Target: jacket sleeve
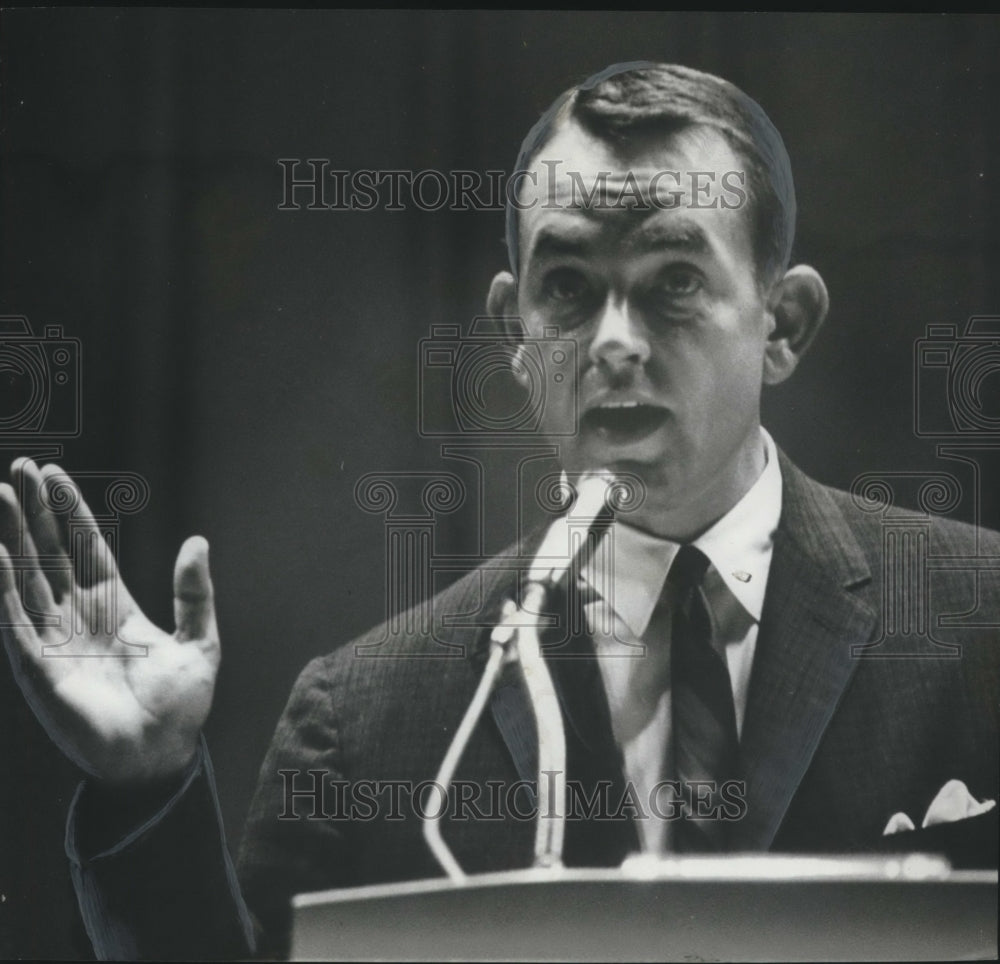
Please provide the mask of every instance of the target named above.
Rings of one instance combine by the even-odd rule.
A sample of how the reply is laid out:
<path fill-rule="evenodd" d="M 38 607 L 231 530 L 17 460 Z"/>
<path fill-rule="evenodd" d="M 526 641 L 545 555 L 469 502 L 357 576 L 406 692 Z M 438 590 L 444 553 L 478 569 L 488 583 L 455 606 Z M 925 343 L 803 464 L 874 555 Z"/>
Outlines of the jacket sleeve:
<path fill-rule="evenodd" d="M 357 883 L 355 841 L 342 814 L 338 814 L 336 785 L 343 785 L 345 768 L 338 712 L 345 707 L 348 674 L 336 671 L 336 656 L 316 659 L 307 665 L 297 680 L 260 771 L 238 859 L 239 875 L 248 904 L 252 907 L 262 929 L 258 952 L 266 956 L 287 956 L 291 918 L 291 900 L 296 894 L 347 886 Z"/>
<path fill-rule="evenodd" d="M 80 785 L 70 809 L 65 845 L 84 922 L 99 959 L 222 959 L 287 955 L 292 901 L 294 894 L 351 884 L 351 865 L 343 821 L 329 818 L 329 787 L 340 779 L 341 767 L 333 679 L 323 659 L 310 662 L 295 685 L 264 762 L 248 820 L 239 859 L 241 890 L 226 844 L 210 758 L 203 740 L 187 773 L 169 788 L 158 787 L 142 796 L 110 792 L 88 782 Z"/>
<path fill-rule="evenodd" d="M 226 844 L 210 758 L 203 740 L 188 771 L 165 797 L 162 787 L 139 795 L 108 791 L 87 781 L 79 787 L 70 808 L 66 840 L 71 873 L 84 923 L 98 959 L 107 960 L 246 958 L 254 953 L 253 926 L 241 895 Z"/>

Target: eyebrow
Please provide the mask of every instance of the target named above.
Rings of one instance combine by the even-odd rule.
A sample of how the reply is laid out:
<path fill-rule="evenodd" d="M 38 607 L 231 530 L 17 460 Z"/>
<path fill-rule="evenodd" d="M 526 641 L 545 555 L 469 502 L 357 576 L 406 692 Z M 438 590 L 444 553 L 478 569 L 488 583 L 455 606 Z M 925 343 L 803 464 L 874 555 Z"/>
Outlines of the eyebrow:
<path fill-rule="evenodd" d="M 535 239 L 529 254 L 529 258 L 548 258 L 566 256 L 585 256 L 592 246 L 593 236 L 592 232 L 586 230 L 570 229 L 558 229 L 551 226 L 546 226 L 541 229 Z"/>
<path fill-rule="evenodd" d="M 642 227 L 637 235 L 626 238 L 625 247 L 631 253 L 653 253 L 664 250 L 678 250 L 693 254 L 708 254 L 712 247 L 708 237 L 700 225 L 687 218 L 675 218 L 668 221 L 661 220 L 649 222 Z"/>
<path fill-rule="evenodd" d="M 686 253 L 703 255 L 711 252 L 711 244 L 703 229 L 696 223 L 686 218 L 672 218 L 668 222 L 657 221 L 644 225 L 637 234 L 630 234 L 623 240 L 623 249 L 631 255 L 640 255 L 665 251 L 681 251 Z M 596 238 L 596 234 L 587 229 L 571 228 L 559 228 L 549 225 L 540 229 L 528 257 L 540 259 L 573 256 L 585 257 L 591 249 Z"/>

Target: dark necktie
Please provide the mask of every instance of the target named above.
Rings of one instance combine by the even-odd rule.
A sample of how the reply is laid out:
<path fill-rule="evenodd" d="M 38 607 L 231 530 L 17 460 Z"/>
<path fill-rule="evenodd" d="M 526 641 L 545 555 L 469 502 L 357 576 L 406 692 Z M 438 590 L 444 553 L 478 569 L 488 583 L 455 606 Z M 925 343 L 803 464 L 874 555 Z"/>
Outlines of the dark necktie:
<path fill-rule="evenodd" d="M 679 852 L 717 851 L 726 849 L 727 823 L 722 818 L 720 788 L 724 782 L 736 777 L 738 743 L 731 683 L 725 657 L 713 648 L 711 621 L 701 586 L 709 561 L 695 546 L 684 545 L 672 564 L 667 581 L 675 589 L 671 626 L 671 683 L 675 777 L 681 784 L 681 798 L 690 804 L 683 818 L 673 821 L 674 849 Z"/>

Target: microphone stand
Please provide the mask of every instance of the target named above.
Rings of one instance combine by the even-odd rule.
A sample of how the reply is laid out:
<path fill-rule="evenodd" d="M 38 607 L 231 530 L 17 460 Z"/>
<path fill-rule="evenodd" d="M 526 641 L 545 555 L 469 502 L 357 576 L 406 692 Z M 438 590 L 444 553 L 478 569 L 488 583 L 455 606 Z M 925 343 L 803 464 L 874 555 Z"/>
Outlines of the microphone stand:
<path fill-rule="evenodd" d="M 562 715 L 553 681 L 540 647 L 538 616 L 543 612 L 549 591 L 559 583 L 572 564 L 580 548 L 571 544 L 571 527 L 590 530 L 607 504 L 610 489 L 615 480 L 608 472 L 600 472 L 582 478 L 572 512 L 556 520 L 549 529 L 528 573 L 519 604 L 509 598 L 502 607 L 500 623 L 492 630 L 489 654 L 484 672 L 435 778 L 446 801 L 459 761 L 484 710 L 504 665 L 516 661 L 532 707 L 538 738 L 537 816 L 534 858 L 534 868 L 561 868 L 566 816 L 566 744 Z M 447 807 L 435 817 L 424 816 L 424 837 L 435 858 L 452 881 L 461 882 L 468 879 L 441 836 L 440 821 Z"/>

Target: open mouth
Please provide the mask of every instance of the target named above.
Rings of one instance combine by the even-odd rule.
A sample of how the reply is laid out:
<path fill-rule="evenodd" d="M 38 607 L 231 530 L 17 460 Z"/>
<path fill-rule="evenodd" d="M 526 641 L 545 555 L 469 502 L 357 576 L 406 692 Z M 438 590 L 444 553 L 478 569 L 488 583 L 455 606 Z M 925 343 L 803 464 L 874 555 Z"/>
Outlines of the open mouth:
<path fill-rule="evenodd" d="M 588 409 L 583 418 L 584 429 L 596 432 L 610 442 L 619 443 L 637 441 L 651 434 L 663 424 L 668 416 L 665 408 L 640 403 L 626 402 L 622 403 L 608 403 Z"/>

